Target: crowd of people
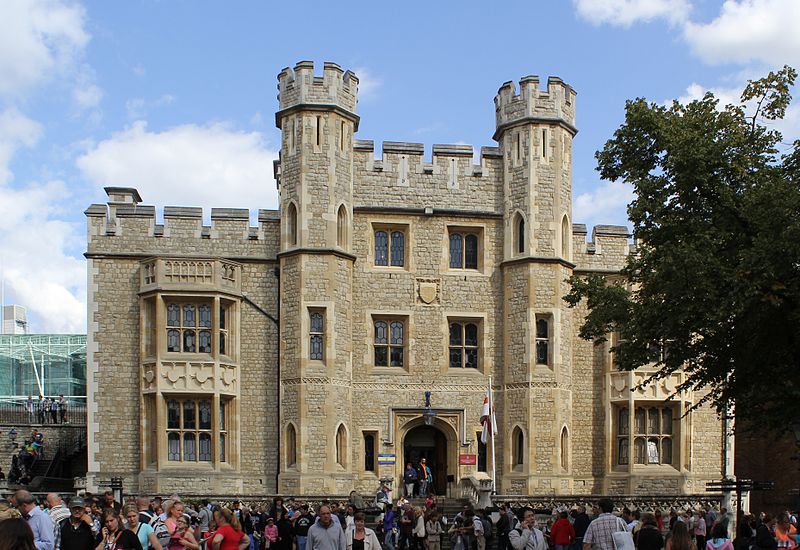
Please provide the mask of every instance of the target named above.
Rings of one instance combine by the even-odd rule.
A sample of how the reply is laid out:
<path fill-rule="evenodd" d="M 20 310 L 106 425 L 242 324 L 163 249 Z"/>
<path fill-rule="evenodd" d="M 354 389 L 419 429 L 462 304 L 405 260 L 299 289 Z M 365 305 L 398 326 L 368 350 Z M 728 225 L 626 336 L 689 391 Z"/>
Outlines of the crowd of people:
<path fill-rule="evenodd" d="M 49 424 L 65 423 L 67 419 L 68 401 L 62 393 L 58 398 L 45 397 L 40 395 L 37 401 L 30 394 L 25 401 L 25 409 L 28 415 L 28 421 L 30 425 L 36 422 L 40 424 Z"/>
<path fill-rule="evenodd" d="M 189 503 L 174 494 L 168 498 L 140 496 L 126 498 L 124 504 L 116 501 L 111 491 L 99 496 L 88 494 L 64 502 L 58 494 L 48 494 L 40 507 L 32 494 L 21 489 L 0 503 L 0 550 L 384 550 L 441 550 L 444 546 L 454 550 L 795 550 L 799 546 L 797 514 L 741 516 L 734 537 L 729 537 L 730 516 L 726 510 L 660 511 L 647 512 L 625 509 L 617 516 L 611 499 L 601 499 L 591 511 L 582 507 L 545 513 L 527 508 L 515 510 L 504 504 L 492 509 L 475 509 L 467 504 L 452 518 L 444 517 L 434 496 L 428 495 L 416 504 L 404 496 L 394 502 L 384 486 L 366 511 L 362 497 L 353 493 L 347 503 L 322 501 L 314 510 L 309 504 L 276 498 L 266 507 L 234 501 L 225 506 L 205 500 Z"/>
<path fill-rule="evenodd" d="M 30 436 L 25 438 L 22 443 L 17 442 L 18 434 L 16 428 L 12 428 L 9 432 L 9 438 L 16 451 L 12 457 L 12 461 L 8 476 L 9 483 L 26 485 L 31 481 L 33 468 L 36 462 L 44 457 L 45 449 L 44 435 L 36 429 L 32 430 Z"/>

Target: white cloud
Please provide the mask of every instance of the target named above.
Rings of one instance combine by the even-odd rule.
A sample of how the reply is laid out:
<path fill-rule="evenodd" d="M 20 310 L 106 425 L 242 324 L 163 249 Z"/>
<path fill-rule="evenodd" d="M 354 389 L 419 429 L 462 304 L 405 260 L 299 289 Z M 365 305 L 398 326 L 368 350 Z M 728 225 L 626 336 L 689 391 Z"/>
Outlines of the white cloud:
<path fill-rule="evenodd" d="M 65 222 L 58 219 L 66 216 L 71 195 L 63 181 L 51 181 L 43 184 L 31 183 L 20 189 L 0 186 L 0 232 L 3 236 L 1 251 L 7 298 L 28 308 L 35 332 L 80 333 L 86 331 L 86 268 L 83 259 L 66 255 L 65 250 L 76 245 L 82 240 L 82 226 L 78 223 Z"/>
<path fill-rule="evenodd" d="M 137 121 L 129 128 L 97 144 L 77 160 L 77 165 L 87 180 L 98 186 L 124 186 L 137 188 L 147 204 L 168 205 L 214 207 L 275 208 L 279 202 L 273 176 L 273 162 L 277 157 L 277 152 L 266 148 L 260 134 L 234 131 L 221 124 L 204 126 L 186 125 L 159 132 L 149 132 L 145 121 Z"/>
<path fill-rule="evenodd" d="M 103 96 L 102 90 L 97 86 L 93 84 L 89 84 L 83 87 L 76 87 L 73 93 L 74 98 L 79 107 L 84 108 L 92 108 L 98 105 Z"/>
<path fill-rule="evenodd" d="M 573 206 L 573 220 L 577 223 L 585 223 L 590 227 L 597 224 L 629 225 L 627 218 L 627 206 L 634 198 L 633 187 L 629 184 L 617 181 L 618 182 L 602 182 L 597 188 L 590 192 L 580 194 L 575 198 Z"/>
<path fill-rule="evenodd" d="M 573 0 L 578 15 L 592 23 L 597 25 L 605 23 L 618 26 L 627 27 L 638 21 L 648 22 L 657 19 L 664 19 L 673 24 L 683 23 L 687 18 L 691 9 L 690 0 Z"/>
<path fill-rule="evenodd" d="M 359 79 L 358 90 L 358 96 L 360 100 L 375 98 L 379 89 L 382 85 L 382 80 L 377 77 L 369 70 L 363 67 L 359 67 L 352 70 Z"/>
<path fill-rule="evenodd" d="M 90 37 L 84 30 L 85 9 L 81 6 L 73 4 L 68 5 L 58 0 L 5 0 L 0 21 L 0 76 L 0 96 L 19 97 L 28 90 L 55 75 L 68 73 L 82 56 L 83 50 Z"/>
<path fill-rule="evenodd" d="M 719 16 L 709 23 L 687 23 L 684 29 L 685 38 L 696 55 L 707 63 L 715 64 L 728 62 L 747 63 L 753 61 L 762 61 L 774 66 L 788 64 L 796 66 L 800 63 L 800 31 L 798 25 L 800 18 L 800 2 L 796 0 L 726 0 L 722 6 Z"/>
<path fill-rule="evenodd" d="M 14 179 L 9 164 L 14 153 L 20 146 L 33 147 L 42 135 L 42 128 L 40 124 L 24 115 L 15 108 L 11 107 L 0 113 L 0 187 Z"/>

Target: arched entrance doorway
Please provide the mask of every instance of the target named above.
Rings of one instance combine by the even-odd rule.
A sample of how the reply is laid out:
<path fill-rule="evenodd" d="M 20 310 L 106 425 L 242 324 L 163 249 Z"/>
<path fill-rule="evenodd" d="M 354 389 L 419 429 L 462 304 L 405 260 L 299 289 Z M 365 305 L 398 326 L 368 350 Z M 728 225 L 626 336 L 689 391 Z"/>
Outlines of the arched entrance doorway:
<path fill-rule="evenodd" d="M 438 495 L 446 495 L 448 479 L 448 440 L 446 436 L 441 430 L 434 426 L 422 424 L 413 428 L 407 432 L 403 440 L 403 470 L 409 461 L 416 469 L 421 459 L 425 458 L 433 477 L 432 491 Z"/>

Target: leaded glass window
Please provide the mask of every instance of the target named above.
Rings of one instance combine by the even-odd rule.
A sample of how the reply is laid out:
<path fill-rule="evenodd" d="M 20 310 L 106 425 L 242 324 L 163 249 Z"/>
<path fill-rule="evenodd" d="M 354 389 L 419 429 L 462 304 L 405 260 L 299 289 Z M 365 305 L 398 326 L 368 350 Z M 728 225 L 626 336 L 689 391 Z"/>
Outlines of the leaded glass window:
<path fill-rule="evenodd" d="M 388 232 L 381 230 L 375 232 L 375 265 L 382 266 L 388 266 L 388 247 L 389 245 Z"/>
<path fill-rule="evenodd" d="M 322 311 L 318 310 L 310 310 L 310 326 L 309 330 L 310 338 L 310 359 L 315 360 L 324 360 L 324 316 Z"/>
<path fill-rule="evenodd" d="M 188 353 L 203 353 L 208 354 L 212 353 L 213 331 L 212 307 L 207 303 L 189 303 L 179 304 L 170 302 L 167 306 L 167 351 L 177 353 L 181 352 Z"/>
<path fill-rule="evenodd" d="M 463 236 L 460 234 L 450 234 L 450 268 L 459 269 L 463 267 Z"/>
<path fill-rule="evenodd" d="M 538 317 L 535 324 L 536 330 L 536 364 L 549 365 L 550 361 L 549 349 L 550 345 L 550 340 L 549 319 Z"/>
<path fill-rule="evenodd" d="M 211 409 L 211 401 L 207 399 L 198 400 L 188 399 L 182 400 L 172 399 L 167 401 L 167 451 L 169 461 L 194 462 L 210 462 L 212 458 Z"/>
<path fill-rule="evenodd" d="M 465 233 L 451 232 L 449 239 L 450 260 L 449 265 L 451 269 L 478 269 L 478 236 L 470 233 Z"/>
<path fill-rule="evenodd" d="M 478 365 L 479 345 L 478 324 L 469 322 L 451 322 L 449 326 L 449 364 L 450 368 L 470 368 L 477 369 Z"/>
<path fill-rule="evenodd" d="M 404 321 L 400 320 L 374 320 L 374 366 L 381 366 L 404 367 L 405 326 Z"/>
<path fill-rule="evenodd" d="M 627 465 L 629 460 L 628 450 L 632 444 L 634 453 L 633 460 L 636 465 L 673 465 L 673 417 L 674 409 L 670 406 L 661 407 L 653 406 L 639 406 L 634 409 L 634 417 L 633 434 L 628 434 L 628 407 L 621 407 L 618 411 L 618 418 L 616 430 L 618 449 L 616 463 L 620 465 Z"/>
<path fill-rule="evenodd" d="M 405 247 L 404 244 L 404 233 L 400 231 L 393 231 L 391 234 L 391 265 L 395 267 L 400 267 L 404 266 Z"/>

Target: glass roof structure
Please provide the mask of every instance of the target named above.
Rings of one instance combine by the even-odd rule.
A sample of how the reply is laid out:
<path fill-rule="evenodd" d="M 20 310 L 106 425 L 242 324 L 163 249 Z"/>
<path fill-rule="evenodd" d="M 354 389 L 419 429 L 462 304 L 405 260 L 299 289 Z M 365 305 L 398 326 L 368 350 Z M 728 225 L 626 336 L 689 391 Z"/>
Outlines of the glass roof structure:
<path fill-rule="evenodd" d="M 24 400 L 30 395 L 35 399 L 42 395 L 48 397 L 57 397 L 61 394 L 74 398 L 86 396 L 86 335 L 0 335 L 0 399 L 9 400 Z"/>

